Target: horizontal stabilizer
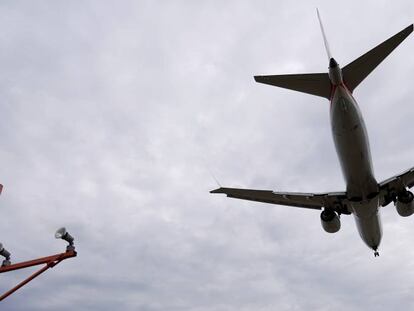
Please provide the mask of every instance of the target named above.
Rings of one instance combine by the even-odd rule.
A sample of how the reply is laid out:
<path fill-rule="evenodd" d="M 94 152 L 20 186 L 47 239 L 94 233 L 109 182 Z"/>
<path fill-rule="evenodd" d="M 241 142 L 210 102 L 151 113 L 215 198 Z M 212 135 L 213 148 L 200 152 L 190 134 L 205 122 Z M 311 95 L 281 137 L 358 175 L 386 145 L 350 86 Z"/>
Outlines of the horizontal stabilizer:
<path fill-rule="evenodd" d="M 298 74 L 278 75 L 256 76 L 254 77 L 256 82 L 262 83 L 293 90 L 314 95 L 324 97 L 330 100 L 331 86 L 329 75 L 326 73 L 313 73 L 309 74 Z"/>
<path fill-rule="evenodd" d="M 403 30 L 374 48 L 360 57 L 343 68 L 343 78 L 348 89 L 352 92 L 374 69 L 413 31 L 413 24 L 412 24 Z"/>

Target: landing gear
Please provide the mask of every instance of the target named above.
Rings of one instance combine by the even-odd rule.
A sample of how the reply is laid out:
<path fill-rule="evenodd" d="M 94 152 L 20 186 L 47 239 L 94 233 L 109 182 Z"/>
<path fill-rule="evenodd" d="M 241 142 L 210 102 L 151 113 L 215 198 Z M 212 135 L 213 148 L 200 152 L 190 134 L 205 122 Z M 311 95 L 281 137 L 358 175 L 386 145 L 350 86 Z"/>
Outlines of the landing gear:
<path fill-rule="evenodd" d="M 379 252 L 377 251 L 377 247 L 376 247 L 372 249 L 374 250 L 374 257 L 378 257 L 379 256 Z"/>

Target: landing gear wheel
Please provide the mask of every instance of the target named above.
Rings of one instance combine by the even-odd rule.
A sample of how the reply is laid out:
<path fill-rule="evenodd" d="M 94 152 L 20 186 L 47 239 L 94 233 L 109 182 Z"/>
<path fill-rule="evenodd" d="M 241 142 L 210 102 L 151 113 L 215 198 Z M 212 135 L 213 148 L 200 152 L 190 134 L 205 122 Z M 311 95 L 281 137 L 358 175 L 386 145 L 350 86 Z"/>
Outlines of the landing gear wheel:
<path fill-rule="evenodd" d="M 378 257 L 379 256 L 379 252 L 377 251 L 374 252 L 374 257 Z"/>

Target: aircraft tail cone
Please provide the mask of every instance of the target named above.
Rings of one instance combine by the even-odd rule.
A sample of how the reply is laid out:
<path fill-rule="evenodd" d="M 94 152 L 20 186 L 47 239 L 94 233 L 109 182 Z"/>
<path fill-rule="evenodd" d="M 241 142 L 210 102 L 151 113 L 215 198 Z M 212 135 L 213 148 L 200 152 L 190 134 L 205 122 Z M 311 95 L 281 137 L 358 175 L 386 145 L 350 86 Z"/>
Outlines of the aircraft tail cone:
<path fill-rule="evenodd" d="M 330 58 L 329 65 L 330 68 L 335 68 L 339 65 L 338 64 L 334 58 Z"/>

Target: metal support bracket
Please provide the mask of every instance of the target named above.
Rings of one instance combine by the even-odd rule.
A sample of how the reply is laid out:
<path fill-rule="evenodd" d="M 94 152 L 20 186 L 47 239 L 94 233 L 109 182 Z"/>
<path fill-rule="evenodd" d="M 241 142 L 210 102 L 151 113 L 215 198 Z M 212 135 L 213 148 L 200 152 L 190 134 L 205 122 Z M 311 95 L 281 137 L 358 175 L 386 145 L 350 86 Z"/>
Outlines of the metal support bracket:
<path fill-rule="evenodd" d="M 3 273 L 12 271 L 26 268 L 38 265 L 45 264 L 45 266 L 39 270 L 11 289 L 0 296 L 0 302 L 6 298 L 44 272 L 50 268 L 52 268 L 58 264 L 62 261 L 69 258 L 76 257 L 77 255 L 76 251 L 70 249 L 66 251 L 66 252 L 46 257 L 44 257 L 28 261 L 18 263 L 9 265 L 5 265 L 0 267 L 0 273 Z"/>

